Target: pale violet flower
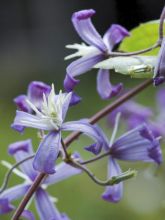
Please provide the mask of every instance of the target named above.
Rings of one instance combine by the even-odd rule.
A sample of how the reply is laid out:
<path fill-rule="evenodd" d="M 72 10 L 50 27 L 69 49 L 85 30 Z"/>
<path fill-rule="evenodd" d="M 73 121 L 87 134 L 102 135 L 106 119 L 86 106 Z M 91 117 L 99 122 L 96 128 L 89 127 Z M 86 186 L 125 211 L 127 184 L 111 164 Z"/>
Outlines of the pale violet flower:
<path fill-rule="evenodd" d="M 115 140 L 115 137 L 118 126 L 119 120 L 120 115 L 118 114 L 116 118 L 116 121 L 110 142 L 101 129 L 97 127 L 98 131 L 104 140 L 104 148 L 105 152 L 109 152 L 108 165 L 108 169 L 107 173 L 108 179 L 121 174 L 122 172 L 121 168 L 117 161 L 118 160 L 126 161 L 131 162 L 136 162 L 138 161 L 155 163 L 160 164 L 162 161 L 162 154 L 159 141 L 159 138 L 155 138 L 152 132 L 148 126 L 144 123 L 125 133 L 121 136 Z M 102 198 L 107 201 L 115 203 L 120 201 L 122 197 L 123 193 L 123 182 L 118 183 L 112 186 L 107 186 L 105 191 L 102 195 Z M 93 152 L 93 148 L 91 147 L 86 150 Z"/>
<path fill-rule="evenodd" d="M 15 119 L 12 127 L 16 129 L 21 126 L 25 127 L 29 127 L 36 128 L 40 130 L 45 130 L 49 132 L 44 138 L 41 142 L 37 151 L 36 155 L 34 159 L 33 165 L 36 170 L 50 174 L 55 172 L 54 168 L 54 164 L 59 154 L 59 151 L 62 150 L 61 145 L 61 131 L 79 131 L 92 138 L 95 142 L 95 147 L 97 152 L 99 153 L 101 149 L 102 144 L 102 140 L 93 126 L 91 125 L 85 120 L 66 122 L 64 122 L 69 105 L 72 97 L 72 93 L 64 93 L 60 92 L 57 96 L 54 90 L 54 86 L 52 86 L 50 93 L 47 97 L 43 94 L 43 101 L 41 102 L 41 106 L 40 111 L 28 98 L 26 101 L 31 109 L 32 109 L 32 113 L 21 111 L 17 111 Z"/>
<path fill-rule="evenodd" d="M 75 86 L 80 82 L 76 77 L 90 70 L 98 63 L 106 59 L 117 44 L 122 41 L 125 37 L 129 35 L 128 31 L 123 27 L 114 23 L 105 33 L 103 37 L 99 34 L 92 23 L 91 18 L 96 12 L 92 9 L 87 10 L 83 10 L 73 13 L 72 18 L 72 22 L 74 27 L 76 31 L 80 37 L 85 43 L 79 44 L 67 45 L 66 47 L 70 49 L 76 49 L 77 52 L 66 57 L 65 59 L 75 58 L 76 57 L 80 57 L 69 65 L 66 70 L 66 76 L 64 81 L 64 85 L 65 89 L 69 92 L 73 90 Z M 100 69 L 97 76 L 97 90 L 99 94 L 102 99 L 108 99 L 118 94 L 122 88 L 122 84 L 120 83 L 114 86 L 111 83 L 109 77 L 109 70 L 104 69 Z"/>

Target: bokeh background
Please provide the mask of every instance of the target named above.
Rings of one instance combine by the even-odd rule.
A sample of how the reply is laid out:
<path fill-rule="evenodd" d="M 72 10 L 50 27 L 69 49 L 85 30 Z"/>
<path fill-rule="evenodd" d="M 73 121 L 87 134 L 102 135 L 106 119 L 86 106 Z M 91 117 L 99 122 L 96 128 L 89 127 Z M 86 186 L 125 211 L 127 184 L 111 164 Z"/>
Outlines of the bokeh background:
<path fill-rule="evenodd" d="M 9 127 L 12 122 L 15 114 L 15 107 L 12 101 L 14 97 L 22 93 L 26 93 L 27 85 L 33 80 L 37 80 L 46 82 L 50 84 L 54 82 L 57 91 L 62 88 L 62 84 L 65 74 L 65 70 L 68 62 L 64 62 L 64 57 L 72 51 L 65 50 L 65 45 L 81 41 L 74 30 L 70 20 L 72 13 L 79 10 L 89 8 L 94 8 L 97 12 L 93 20 L 99 32 L 103 34 L 108 27 L 113 23 L 120 23 L 130 30 L 132 28 L 143 22 L 154 19 L 158 19 L 164 3 L 164 0 L 152 0 L 148 1 L 142 0 L 126 1 L 114 0 L 90 0 L 86 1 L 78 0 L 50 0 L 46 1 L 42 0 L 18 0 L 0 1 L 0 101 L 0 160 L 9 160 L 12 164 L 14 161 L 7 153 L 7 148 L 10 143 L 28 138 L 32 138 L 35 149 L 39 143 L 35 130 L 27 129 L 24 135 L 18 134 Z M 111 219 L 144 220 L 160 220 L 165 219 L 165 179 L 163 165 L 155 177 L 155 167 L 147 164 L 131 164 L 121 163 L 123 170 L 130 168 L 136 168 L 139 172 L 138 178 L 125 182 L 125 190 L 123 200 L 118 204 L 113 204 L 103 201 L 100 196 L 104 189 L 96 185 L 87 178 L 85 174 L 65 181 L 54 186 L 49 189 L 52 194 L 59 199 L 57 205 L 60 210 L 65 212 L 74 220 L 107 220 Z M 78 119 L 90 116 L 111 101 L 101 101 L 95 90 L 95 71 L 90 72 L 81 77 L 81 83 L 77 89 L 77 93 L 84 98 L 81 104 L 71 108 L 68 115 L 68 119 Z M 154 108 L 155 104 L 154 98 L 155 92 L 155 88 L 150 88 L 136 97 L 139 102 Z M 106 174 L 106 167 L 107 159 L 91 165 L 91 169 L 101 178 L 105 178 Z M 123 81 L 126 87 L 132 87 L 141 81 L 135 80 L 114 74 L 112 77 L 112 82 Z M 81 148 L 90 141 L 82 137 L 79 142 L 75 142 L 72 146 L 72 149 L 80 149 L 85 158 L 89 158 L 89 154 L 84 153 Z M 0 181 L 2 184 L 5 173 L 8 170 L 1 165 Z M 104 119 L 101 123 L 108 135 L 112 134 Z M 10 186 L 22 181 L 13 175 L 10 182 Z M 10 219 L 10 216 L 1 216 L 0 219 Z M 30 208 L 35 212 L 33 202 Z"/>

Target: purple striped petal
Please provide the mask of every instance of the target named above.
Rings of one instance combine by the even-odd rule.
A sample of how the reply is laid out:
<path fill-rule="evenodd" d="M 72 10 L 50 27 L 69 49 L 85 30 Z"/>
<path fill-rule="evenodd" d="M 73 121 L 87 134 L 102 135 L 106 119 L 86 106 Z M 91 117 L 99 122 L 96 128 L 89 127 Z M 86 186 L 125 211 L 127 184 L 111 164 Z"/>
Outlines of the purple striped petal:
<path fill-rule="evenodd" d="M 105 191 L 102 195 L 102 198 L 107 201 L 110 202 L 116 203 L 120 201 L 122 197 L 123 193 L 123 183 L 121 182 L 112 186 L 107 186 Z M 114 176 L 120 175 L 122 172 L 120 167 L 118 163 L 111 157 L 110 157 L 108 161 L 108 177 L 109 179 L 113 177 Z"/>
<path fill-rule="evenodd" d="M 35 218 L 33 214 L 31 214 L 33 213 L 28 210 L 24 210 L 21 216 L 29 220 L 35 220 Z"/>
<path fill-rule="evenodd" d="M 158 56 L 156 65 L 154 71 L 154 75 L 153 79 L 154 81 L 154 85 L 157 86 L 164 82 L 165 82 L 165 39 L 163 39 L 163 40 L 160 51 L 159 50 L 159 54 Z"/>
<path fill-rule="evenodd" d="M 69 92 L 73 90 L 75 86 L 79 83 L 79 80 L 75 79 L 75 77 L 80 75 L 88 71 L 96 64 L 104 59 L 104 56 L 101 54 L 98 54 L 90 56 L 85 56 L 78 59 L 77 60 L 72 62 L 67 68 L 66 72 L 67 72 L 66 76 L 64 80 L 64 87 L 67 92 Z"/>
<path fill-rule="evenodd" d="M 41 105 L 43 101 L 43 94 L 47 95 L 46 96 L 46 98 L 49 94 L 51 90 L 51 87 L 48 85 L 42 82 L 38 81 L 33 81 L 29 84 L 27 94 L 29 100 L 39 109 L 41 108 Z"/>
<path fill-rule="evenodd" d="M 107 47 L 110 53 L 112 51 L 115 45 L 122 41 L 125 37 L 130 36 L 129 32 L 123 27 L 119 25 L 115 24 L 113 24 L 106 32 L 103 37 L 103 40 Z"/>
<path fill-rule="evenodd" d="M 37 151 L 36 155 L 34 159 L 33 164 L 34 169 L 40 172 L 51 174 L 55 173 L 55 168 L 54 170 L 55 162 L 59 153 L 59 151 L 61 144 L 61 133 L 52 131 L 46 136 L 40 144 Z"/>
<path fill-rule="evenodd" d="M 162 156 L 161 149 L 159 143 L 159 141 L 155 138 L 154 137 L 151 131 L 146 125 L 147 124 L 143 124 L 128 132 L 123 135 L 112 145 L 111 150 L 111 155 L 115 158 L 128 161 L 138 161 L 151 162 L 155 162 L 159 164 L 162 162 Z"/>
<path fill-rule="evenodd" d="M 34 154 L 32 147 L 32 144 L 30 139 L 28 139 L 28 140 L 16 142 L 9 145 L 8 149 L 8 153 L 13 156 L 15 157 L 16 162 L 19 162 L 27 157 L 28 157 Z M 33 169 L 32 165 L 32 161 L 31 160 L 27 160 L 27 161 L 23 163 L 19 166 L 22 171 L 32 180 L 34 180 L 37 174 L 37 172 Z"/>
<path fill-rule="evenodd" d="M 78 121 L 67 122 L 62 125 L 61 130 L 68 131 L 79 131 L 83 133 L 91 138 L 95 141 L 97 142 L 95 146 L 95 148 L 98 153 L 100 152 L 102 148 L 103 142 L 102 138 L 100 136 L 94 126 L 90 125 L 89 123 L 82 120 Z"/>
<path fill-rule="evenodd" d="M 110 83 L 109 76 L 109 70 L 101 69 L 100 69 L 97 76 L 97 90 L 99 94 L 102 99 L 108 99 L 115 96 L 119 94 L 122 88 L 123 88 L 122 83 L 120 83 L 114 86 Z"/>
<path fill-rule="evenodd" d="M 14 99 L 14 103 L 17 105 L 18 109 L 22 111 L 31 113 L 32 110 L 30 108 L 26 101 L 27 100 L 27 96 L 25 95 L 20 95 L 18 96 Z"/>
<path fill-rule="evenodd" d="M 22 126 L 27 127 L 35 128 L 43 130 L 52 130 L 54 129 L 53 125 L 50 124 L 52 123 L 47 123 L 47 119 L 42 119 L 36 115 L 34 115 L 24 112 L 20 111 L 16 111 L 16 116 L 14 120 L 14 124 L 13 122 L 12 127 L 13 128 L 17 130 L 17 129 Z"/>
<path fill-rule="evenodd" d="M 95 14 L 95 11 L 92 9 L 88 9 L 90 10 L 83 10 L 76 12 L 72 15 L 72 21 L 75 29 L 83 41 L 84 40 L 87 44 L 92 45 L 99 49 L 100 51 L 104 52 L 107 50 L 106 46 L 103 41 L 101 36 L 99 34 L 93 25 L 91 21 L 91 17 Z"/>
<path fill-rule="evenodd" d="M 36 192 L 35 197 L 35 202 L 36 206 L 40 219 L 41 220 L 62 220 L 61 215 L 55 206 L 50 199 L 49 196 L 43 189 L 39 188 Z"/>
<path fill-rule="evenodd" d="M 67 179 L 72 176 L 77 175 L 83 172 L 82 171 L 82 170 L 76 168 L 64 162 L 61 162 L 61 163 L 57 165 L 55 169 L 56 171 L 56 173 L 52 175 L 50 175 L 45 179 L 44 184 L 46 184 L 51 185 L 64 180 Z M 80 156 L 76 154 L 73 154 L 72 157 L 73 159 L 77 158 L 75 159 L 80 159 Z"/>

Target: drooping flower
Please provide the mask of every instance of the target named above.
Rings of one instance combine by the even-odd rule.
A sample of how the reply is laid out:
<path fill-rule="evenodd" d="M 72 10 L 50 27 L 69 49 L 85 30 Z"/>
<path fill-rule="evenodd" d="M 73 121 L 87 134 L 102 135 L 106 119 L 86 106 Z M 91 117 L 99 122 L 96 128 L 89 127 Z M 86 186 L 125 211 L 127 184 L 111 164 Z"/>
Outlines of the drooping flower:
<path fill-rule="evenodd" d="M 45 190 L 48 186 L 56 183 L 66 179 L 74 175 L 80 174 L 81 170 L 73 167 L 69 165 L 64 162 L 60 162 L 56 167 L 56 173 L 53 175 L 47 177 L 40 186 L 35 193 L 34 199 L 39 216 L 41 220 L 49 219 L 62 220 L 70 220 L 65 214 L 61 214 L 57 209 L 54 203 L 52 198 Z M 31 160 L 28 160 L 19 166 L 20 170 L 16 169 L 13 171 L 24 180 L 24 183 L 18 185 L 10 188 L 4 191 L 0 196 L 0 214 L 5 214 L 11 212 L 16 208 L 12 204 L 13 201 L 17 200 L 25 195 L 27 191 L 33 182 L 38 173 L 37 171 L 33 169 Z M 18 162 L 29 156 L 33 154 L 32 144 L 30 139 L 24 141 L 20 141 L 9 145 L 9 151 L 8 149 L 10 155 L 14 156 L 15 160 Z M 24 217 L 29 218 L 29 220 L 33 220 L 32 215 L 29 211 L 25 211 L 23 214 Z M 75 159 L 80 159 L 79 155 L 76 153 L 71 156 Z M 10 168 L 10 164 L 6 162 L 3 162 L 6 166 Z"/>
<path fill-rule="evenodd" d="M 158 55 L 157 62 L 156 66 L 155 66 L 153 79 L 154 81 L 154 85 L 157 86 L 163 83 L 164 81 L 165 83 L 165 39 L 163 39 L 162 43 L 161 48 Z"/>
<path fill-rule="evenodd" d="M 41 142 L 37 151 L 36 155 L 34 159 L 33 165 L 36 170 L 46 173 L 51 174 L 55 172 L 54 168 L 54 164 L 59 154 L 61 147 L 61 131 L 79 131 L 83 133 L 91 138 L 96 142 L 95 145 L 99 153 L 102 145 L 102 141 L 93 126 L 89 124 L 86 120 L 75 121 L 69 122 L 64 122 L 66 115 L 70 102 L 73 93 L 64 93 L 60 92 L 57 96 L 54 91 L 54 87 L 53 85 L 51 91 L 47 98 L 43 93 L 43 100 L 41 104 L 41 110 L 37 109 L 35 105 L 27 99 L 26 101 L 35 114 L 29 113 L 22 111 L 17 111 L 15 119 L 12 127 L 16 129 L 20 126 L 36 128 L 40 130 L 45 130 L 49 132 Z"/>
<path fill-rule="evenodd" d="M 67 48 L 79 50 L 75 54 L 67 56 L 66 59 L 77 57 L 82 57 L 74 61 L 67 67 L 65 80 L 64 81 L 64 86 L 67 92 L 73 91 L 74 87 L 80 82 L 75 77 L 85 73 L 91 69 L 94 65 L 103 60 L 107 58 L 109 54 L 119 42 L 123 40 L 124 37 L 129 36 L 128 31 L 123 27 L 114 23 L 106 32 L 102 38 L 95 28 L 92 23 L 91 18 L 96 12 L 92 9 L 84 10 L 76 12 L 72 15 L 72 22 L 75 29 L 78 34 L 84 42 L 88 44 L 88 46 L 84 44 L 80 44 L 68 45 Z M 122 88 L 122 84 L 120 83 L 114 86 L 110 83 L 109 78 L 109 70 L 100 69 L 97 76 L 97 90 L 102 99 L 108 99 L 118 94 Z"/>
<path fill-rule="evenodd" d="M 140 125 L 124 134 L 116 140 L 114 142 L 114 135 L 112 135 L 113 137 L 109 142 L 108 139 L 101 129 L 97 128 L 100 133 L 100 134 L 104 140 L 104 148 L 106 152 L 109 152 L 108 167 L 108 179 L 109 179 L 114 176 L 120 175 L 122 172 L 117 160 L 120 160 L 134 162 L 138 161 L 147 162 L 154 162 L 158 164 L 162 163 L 162 156 L 161 149 L 159 143 L 159 139 L 154 137 L 151 130 L 147 127 L 148 126 L 144 123 Z M 121 182 L 117 184 L 112 186 L 107 186 L 105 191 L 102 195 L 102 198 L 107 201 L 116 203 L 120 201 L 122 197 L 123 193 L 123 182 Z"/>

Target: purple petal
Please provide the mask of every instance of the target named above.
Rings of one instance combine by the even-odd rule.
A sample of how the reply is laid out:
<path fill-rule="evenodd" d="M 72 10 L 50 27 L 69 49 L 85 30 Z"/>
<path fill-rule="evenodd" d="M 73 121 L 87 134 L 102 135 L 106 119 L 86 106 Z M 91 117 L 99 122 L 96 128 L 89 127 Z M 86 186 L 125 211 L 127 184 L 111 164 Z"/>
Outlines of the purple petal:
<path fill-rule="evenodd" d="M 61 215 L 55 206 L 50 199 L 48 194 L 43 189 L 39 188 L 36 192 L 35 197 L 35 202 L 38 213 L 40 217 L 40 220 L 62 220 L 61 217 Z"/>
<path fill-rule="evenodd" d="M 99 94 L 102 99 L 108 99 L 117 95 L 118 95 L 123 87 L 121 83 L 118 84 L 114 86 L 110 83 L 109 76 L 109 70 L 101 69 L 100 69 L 97 76 L 97 90 Z"/>
<path fill-rule="evenodd" d="M 14 210 L 16 208 L 14 206 L 9 203 L 8 199 L 4 198 L 5 199 L 1 198 L 3 199 L 0 198 L 0 215 L 8 213 Z"/>
<path fill-rule="evenodd" d="M 12 125 L 11 123 L 11 128 L 17 131 L 22 134 L 23 134 L 25 127 L 20 125 L 17 125 L 13 123 Z"/>
<path fill-rule="evenodd" d="M 18 109 L 25 112 L 29 112 L 30 114 L 31 110 L 29 106 L 26 101 L 27 100 L 27 96 L 25 95 L 19 95 L 21 96 L 17 96 L 14 100 L 14 103 L 17 105 Z"/>
<path fill-rule="evenodd" d="M 29 184 L 21 184 L 10 188 L 6 190 L 1 194 L 0 195 L 0 199 L 8 199 L 9 202 L 16 200 L 25 195 L 25 194 L 28 190 L 30 186 Z"/>
<path fill-rule="evenodd" d="M 80 101 L 81 103 L 81 99 L 83 99 L 74 92 L 72 92 L 72 97 L 70 102 L 70 106 L 77 105 Z"/>
<path fill-rule="evenodd" d="M 123 193 L 123 183 L 121 182 L 112 186 L 107 186 L 105 191 L 102 195 L 102 198 L 107 201 L 110 202 L 116 203 L 120 201 L 122 197 Z M 112 158 L 110 157 L 108 161 L 108 177 L 109 179 L 122 173 L 121 169 L 117 162 Z"/>
<path fill-rule="evenodd" d="M 83 133 L 91 138 L 95 141 L 97 141 L 97 143 L 95 147 L 96 149 L 97 147 L 97 152 L 100 152 L 102 148 L 103 142 L 102 138 L 100 136 L 94 126 L 93 126 L 87 122 L 80 120 L 81 121 L 77 121 L 67 122 L 62 125 L 61 130 L 70 131 L 79 131 Z"/>
<path fill-rule="evenodd" d="M 34 159 L 33 164 L 34 169 L 40 172 L 45 172 L 43 173 L 51 174 L 55 173 L 54 166 L 55 166 L 55 162 L 59 153 L 59 151 L 61 144 L 61 132 L 56 132 L 52 131 L 46 136 L 40 144 L 37 151 L 36 155 Z"/>
<path fill-rule="evenodd" d="M 159 141 L 155 138 L 154 137 L 150 129 L 144 124 L 143 124 L 128 132 L 123 135 L 112 145 L 111 149 L 111 153 L 113 157 L 118 159 L 132 161 L 157 162 L 156 163 L 160 164 L 162 162 L 162 158 L 161 149 L 159 143 Z"/>
<path fill-rule="evenodd" d="M 47 95 L 46 96 L 46 98 L 49 94 L 51 90 L 51 87 L 48 85 L 42 82 L 38 81 L 33 81 L 29 84 L 27 94 L 29 100 L 39 109 L 41 108 L 41 104 L 43 101 L 43 94 Z"/>
<path fill-rule="evenodd" d="M 29 220 L 35 220 L 35 218 L 33 214 L 31 214 L 33 213 L 28 210 L 24 210 L 21 216 Z"/>
<path fill-rule="evenodd" d="M 97 143 L 93 143 L 95 144 L 92 144 L 86 147 L 84 147 L 84 149 L 96 155 L 97 155 L 101 152 L 101 148 L 99 147 L 98 147 Z"/>
<path fill-rule="evenodd" d="M 19 162 L 27 157 L 28 157 L 34 154 L 32 147 L 32 144 L 30 139 L 28 139 L 28 140 L 16 142 L 9 145 L 8 150 L 9 154 L 15 157 L 17 163 L 18 162 Z M 34 180 L 37 174 L 35 170 L 34 170 L 32 166 L 32 162 L 31 160 L 27 160 L 27 161 L 23 163 L 19 166 L 22 171 L 32 180 Z"/>
<path fill-rule="evenodd" d="M 82 39 L 83 40 L 90 45 L 92 45 L 99 49 L 100 51 L 105 52 L 107 49 L 102 39 L 102 38 L 97 31 L 93 25 L 91 21 L 91 17 L 95 14 L 95 11 L 92 9 L 88 9 L 90 10 L 84 10 L 76 12 L 72 15 L 72 21 L 75 28 L 75 29 L 79 35 Z"/>
<path fill-rule="evenodd" d="M 122 41 L 125 37 L 130 36 L 129 32 L 123 27 L 119 25 L 115 24 L 113 24 L 106 32 L 104 35 L 103 40 L 107 47 L 110 53 L 112 51 L 115 45 Z"/>
<path fill-rule="evenodd" d="M 154 75 L 153 79 L 154 81 L 154 85 L 157 86 L 164 82 L 165 82 L 165 39 L 163 39 L 160 51 L 159 52 L 159 53 L 156 65 L 154 71 Z"/>
<path fill-rule="evenodd" d="M 45 179 L 44 183 L 50 185 L 51 185 L 64 180 L 70 178 L 70 177 L 81 173 L 83 171 L 81 170 L 76 168 L 64 162 L 61 162 L 61 163 L 57 165 L 55 169 L 56 171 L 56 173 L 52 175 L 50 175 Z M 81 157 L 79 155 L 77 158 L 77 154 L 73 154 L 73 156 L 72 157 L 77 159 Z"/>
<path fill-rule="evenodd" d="M 88 71 L 96 64 L 104 59 L 104 56 L 101 54 L 97 54 L 95 55 L 85 56 L 80 58 L 75 61 L 72 62 L 67 68 L 67 72 L 66 76 L 64 80 L 64 87 L 68 93 L 69 92 L 72 91 L 75 86 L 79 83 L 79 80 L 75 79 L 75 77 L 80 75 Z"/>
<path fill-rule="evenodd" d="M 21 197 L 23 197 L 28 190 L 30 186 L 30 185 L 25 184 L 21 184 L 19 185 L 18 185 L 14 187 L 10 188 L 6 190 L 1 194 L 0 195 L 0 214 L 4 214 L 9 212 L 13 210 L 15 208 L 11 203 L 11 202 L 20 198 Z"/>
<path fill-rule="evenodd" d="M 52 123 L 47 123 L 47 119 L 42 119 L 36 115 L 34 115 L 24 112 L 20 111 L 16 111 L 16 116 L 14 120 L 14 123 L 12 124 L 12 128 L 16 129 L 22 126 L 27 127 L 35 128 L 43 130 L 50 130 L 54 129 L 53 125 L 50 124 Z"/>
<path fill-rule="evenodd" d="M 161 111 L 164 112 L 165 106 L 165 89 L 163 88 L 159 89 L 159 90 L 156 95 L 156 99 L 158 107 L 158 111 L 161 112 Z"/>

